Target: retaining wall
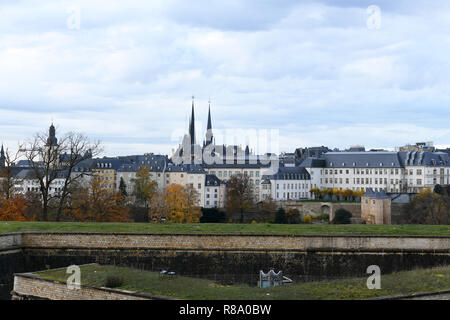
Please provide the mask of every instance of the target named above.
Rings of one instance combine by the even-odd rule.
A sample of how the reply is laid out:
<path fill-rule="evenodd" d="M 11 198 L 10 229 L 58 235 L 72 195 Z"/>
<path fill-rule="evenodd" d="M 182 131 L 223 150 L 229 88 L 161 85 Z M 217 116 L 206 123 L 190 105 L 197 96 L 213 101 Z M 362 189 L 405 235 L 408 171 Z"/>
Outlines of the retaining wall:
<path fill-rule="evenodd" d="M 44 279 L 39 276 L 34 274 L 27 273 L 25 274 L 14 274 L 14 289 L 12 292 L 12 299 L 15 300 L 70 300 L 156 300 L 166 300 L 169 298 L 122 290 L 81 285 L 79 289 L 68 289 L 66 282 Z"/>
<path fill-rule="evenodd" d="M 259 235 L 215 235 L 211 234 L 187 235 L 72 233 L 25 232 L 20 235 L 14 234 L 0 236 L 3 247 L 0 256 L 0 273 L 4 280 L 10 279 L 8 287 L 3 289 L 3 294 L 12 290 L 13 273 L 25 272 L 93 263 L 125 266 L 154 271 L 170 269 L 180 274 L 204 277 L 227 283 L 242 282 L 254 284 L 256 275 L 263 269 L 266 273 L 269 269 L 282 270 L 284 274 L 295 280 L 317 280 L 353 276 L 365 276 L 368 265 L 379 265 L 383 274 L 420 267 L 424 268 L 450 264 L 450 237 L 390 236 L 337 236 L 315 235 L 291 236 Z"/>

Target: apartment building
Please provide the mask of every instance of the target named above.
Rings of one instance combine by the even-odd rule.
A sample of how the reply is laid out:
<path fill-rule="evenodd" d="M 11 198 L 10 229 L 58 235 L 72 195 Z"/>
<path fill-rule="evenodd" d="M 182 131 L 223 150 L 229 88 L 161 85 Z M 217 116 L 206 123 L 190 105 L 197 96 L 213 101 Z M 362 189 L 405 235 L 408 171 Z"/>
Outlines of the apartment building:
<path fill-rule="evenodd" d="M 330 152 L 323 155 L 321 159 L 310 159 L 301 164 L 311 175 L 319 188 L 330 188 L 358 190 L 366 190 L 370 188 L 376 192 L 381 191 L 389 193 L 416 193 L 426 188 L 433 188 L 437 184 L 445 185 L 450 183 L 450 159 L 448 153 L 417 152 Z"/>

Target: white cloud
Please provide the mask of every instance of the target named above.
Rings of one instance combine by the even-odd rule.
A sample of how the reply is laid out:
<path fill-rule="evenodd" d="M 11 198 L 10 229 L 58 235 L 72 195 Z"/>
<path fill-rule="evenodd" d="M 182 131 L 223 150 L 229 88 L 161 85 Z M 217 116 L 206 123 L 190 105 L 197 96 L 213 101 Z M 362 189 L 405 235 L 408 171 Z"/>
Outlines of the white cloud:
<path fill-rule="evenodd" d="M 175 0 L 146 3 L 138 0 L 123 1 L 3 1 L 0 7 L 0 139 L 12 144 L 48 127 L 52 117 L 62 131 L 80 131 L 106 142 L 108 155 L 154 151 L 167 153 L 173 145 L 171 134 L 187 128 L 191 94 L 196 96 L 196 118 L 205 123 L 208 97 L 212 98 L 213 126 L 218 128 L 279 129 L 285 151 L 306 145 L 348 146 L 354 144 L 388 147 L 418 140 L 434 140 L 438 144 L 449 144 L 448 123 L 450 95 L 448 52 L 450 48 L 449 27 L 449 5 L 440 0 L 432 3 L 399 1 L 380 1 L 382 24 L 380 31 L 366 28 L 366 3 L 359 1 L 199 1 L 195 3 Z M 80 30 L 68 30 L 66 23 L 68 6 L 78 6 L 80 10 Z M 199 127 L 197 131 L 199 140 L 204 134 Z"/>

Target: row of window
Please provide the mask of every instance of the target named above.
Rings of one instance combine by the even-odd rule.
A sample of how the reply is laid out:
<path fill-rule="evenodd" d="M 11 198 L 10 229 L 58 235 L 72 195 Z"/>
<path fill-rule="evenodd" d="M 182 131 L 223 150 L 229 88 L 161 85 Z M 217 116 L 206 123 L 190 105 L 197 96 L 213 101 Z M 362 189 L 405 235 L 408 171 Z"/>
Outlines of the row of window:
<path fill-rule="evenodd" d="M 287 183 L 289 184 L 281 184 L 283 190 L 284 189 L 309 189 L 309 184 L 291 183 L 292 184 Z M 280 188 L 280 184 L 277 183 L 276 185 L 276 189 L 279 190 Z"/>
<path fill-rule="evenodd" d="M 287 200 L 292 199 L 292 200 L 299 199 L 303 199 L 307 198 L 308 194 L 307 192 L 284 192 L 282 193 L 282 197 L 281 199 Z M 277 199 L 280 199 L 280 193 L 278 191 L 276 194 Z"/>
<path fill-rule="evenodd" d="M 366 174 L 368 175 L 374 173 L 375 175 L 378 174 L 382 175 L 383 174 L 387 175 L 389 171 L 391 175 L 397 174 L 396 175 L 400 174 L 399 173 L 399 169 L 390 169 L 390 171 L 386 169 L 382 170 L 383 169 L 353 169 L 353 174 Z M 324 169 L 325 174 L 345 174 L 350 174 L 350 170 L 349 169 L 343 170 L 342 169 L 338 170 L 338 169 L 330 170 Z M 321 171 L 321 175 L 323 173 L 322 169 Z"/>
<path fill-rule="evenodd" d="M 217 171 L 217 177 L 230 177 L 233 175 L 233 171 L 227 171 L 223 170 L 225 171 Z M 259 171 L 243 171 L 244 176 L 245 175 L 249 175 L 251 177 L 259 177 Z M 216 175 L 216 171 L 210 171 L 210 174 L 215 175 Z M 235 174 L 239 174 L 242 172 L 238 171 L 235 171 Z"/>

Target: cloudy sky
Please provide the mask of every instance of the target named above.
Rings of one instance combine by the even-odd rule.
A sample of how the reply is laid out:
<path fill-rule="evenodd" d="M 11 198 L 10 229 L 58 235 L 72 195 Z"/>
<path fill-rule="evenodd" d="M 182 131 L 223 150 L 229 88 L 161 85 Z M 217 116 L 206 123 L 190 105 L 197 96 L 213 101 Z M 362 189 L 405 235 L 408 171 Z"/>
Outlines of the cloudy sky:
<path fill-rule="evenodd" d="M 102 140 L 107 155 L 122 155 L 148 152 L 167 153 L 179 143 L 179 136 L 187 130 L 192 95 L 195 96 L 198 142 L 203 138 L 207 117 L 208 100 L 211 96 L 213 127 L 223 131 L 233 129 L 256 130 L 279 130 L 279 151 L 292 151 L 297 147 L 323 145 L 342 148 L 361 143 L 367 147 L 388 148 L 419 141 L 432 141 L 441 146 L 450 145 L 450 2 L 445 0 L 425 1 L 393 0 L 322 0 L 318 1 L 268 0 L 192 0 L 126 0 L 67 1 L 61 0 L 2 0 L 0 4 L 0 139 L 11 149 L 16 149 L 19 142 L 47 128 L 53 119 L 59 133 L 70 131 L 82 132 L 94 139 Z"/>

